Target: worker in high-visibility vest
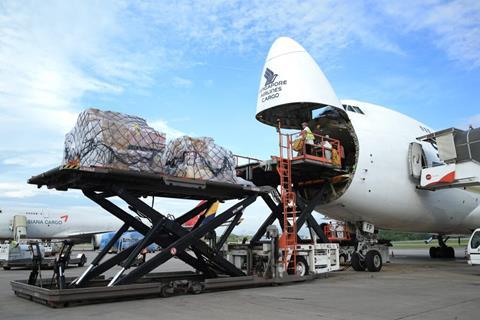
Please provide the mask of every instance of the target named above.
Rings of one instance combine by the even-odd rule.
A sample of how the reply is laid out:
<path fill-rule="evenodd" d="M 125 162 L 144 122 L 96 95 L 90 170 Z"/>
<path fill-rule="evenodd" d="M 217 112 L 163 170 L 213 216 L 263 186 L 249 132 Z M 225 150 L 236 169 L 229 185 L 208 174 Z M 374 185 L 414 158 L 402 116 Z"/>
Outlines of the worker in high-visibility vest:
<path fill-rule="evenodd" d="M 314 141 L 315 137 L 311 130 L 308 126 L 308 124 L 307 122 L 303 122 L 302 125 L 302 129 L 303 127 L 301 134 L 304 140 L 306 153 L 311 155 L 311 150 L 313 144 L 314 146 Z"/>

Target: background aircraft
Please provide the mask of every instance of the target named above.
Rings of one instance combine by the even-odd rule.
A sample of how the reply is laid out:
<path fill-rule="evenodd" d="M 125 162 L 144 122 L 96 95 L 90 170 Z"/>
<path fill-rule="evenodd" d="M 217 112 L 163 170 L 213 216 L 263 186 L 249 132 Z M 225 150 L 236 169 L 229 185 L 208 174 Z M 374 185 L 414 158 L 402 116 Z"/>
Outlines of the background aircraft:
<path fill-rule="evenodd" d="M 95 214 L 84 212 L 69 212 L 59 213 L 35 210 L 24 212 L 12 212 L 0 211 L 0 240 L 22 239 L 26 238 L 47 240 L 56 239 L 69 239 L 81 242 L 91 242 L 94 235 L 100 233 L 116 230 L 121 227 L 122 222 L 113 216 L 104 214 Z"/>

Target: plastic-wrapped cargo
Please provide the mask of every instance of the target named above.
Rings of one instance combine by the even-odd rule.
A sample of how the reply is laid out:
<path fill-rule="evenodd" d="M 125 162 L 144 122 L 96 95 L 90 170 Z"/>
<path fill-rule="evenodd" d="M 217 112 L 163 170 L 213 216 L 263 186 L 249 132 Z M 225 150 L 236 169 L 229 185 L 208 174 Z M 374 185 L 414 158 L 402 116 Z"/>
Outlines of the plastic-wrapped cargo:
<path fill-rule="evenodd" d="M 146 121 L 142 118 L 111 111 L 103 111 L 96 109 L 88 109 L 79 114 L 75 127 L 66 135 L 63 161 L 63 165 L 77 165 L 89 167 L 105 167 L 126 170 L 156 172 L 162 172 L 161 157 L 165 148 L 166 140 L 165 135 L 148 126 Z"/>
<path fill-rule="evenodd" d="M 207 137 L 195 138 L 183 136 L 169 142 L 165 150 L 162 160 L 164 171 L 167 175 L 189 178 L 235 183 L 242 183 L 236 175 L 235 166 L 235 160 L 232 152 L 214 143 L 214 139 Z"/>

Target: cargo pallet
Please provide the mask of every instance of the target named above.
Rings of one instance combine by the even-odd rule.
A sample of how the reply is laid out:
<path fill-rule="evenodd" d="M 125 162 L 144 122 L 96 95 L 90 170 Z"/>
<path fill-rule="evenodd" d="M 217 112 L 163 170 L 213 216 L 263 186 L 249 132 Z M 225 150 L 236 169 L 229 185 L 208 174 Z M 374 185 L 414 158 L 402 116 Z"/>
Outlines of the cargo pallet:
<path fill-rule="evenodd" d="M 283 207 L 276 189 L 268 186 L 259 187 L 219 182 L 172 177 L 155 174 L 100 168 L 70 168 L 60 167 L 31 178 L 28 183 L 59 190 L 79 189 L 87 197 L 104 209 L 124 222 L 109 243 L 101 250 L 81 276 L 74 279 L 57 280 L 55 284 L 23 281 L 12 281 L 11 286 L 16 295 L 54 307 L 127 298 L 141 298 L 147 296 L 163 296 L 177 292 L 196 293 L 210 290 L 282 284 L 315 279 L 316 274 L 301 277 L 285 273 L 267 272 L 259 275 L 251 261 L 240 265 L 228 260 L 222 249 L 247 207 L 260 197 L 272 211 L 250 241 L 249 247 L 252 251 L 271 246 L 273 270 L 278 270 L 276 264 L 278 253 L 278 237 L 266 243 L 261 241 L 270 225 L 277 220 L 282 228 L 284 223 Z M 175 219 L 170 219 L 140 199 L 147 196 L 199 200 L 207 201 Z M 320 242 L 328 242 L 321 228 L 311 215 L 317 198 L 308 203 L 298 202 L 299 213 L 296 223 L 298 231 L 305 223 L 315 233 Z M 190 231 L 181 225 L 209 208 L 215 201 L 237 200 L 237 203 L 203 224 L 203 215 Z M 144 235 L 143 239 L 127 249 L 107 259 L 103 259 L 118 238 L 130 227 Z M 194 269 L 196 273 L 150 273 L 173 257 L 178 258 Z M 162 249 L 151 258 L 141 265 L 134 267 L 133 263 L 141 250 L 152 243 L 157 243 Z M 124 201 L 132 212 L 151 221 L 150 227 L 111 201 L 111 197 L 117 197 Z M 201 238 L 227 224 L 226 228 L 215 244 L 210 246 Z M 118 264 L 122 268 L 110 279 L 98 278 Z"/>

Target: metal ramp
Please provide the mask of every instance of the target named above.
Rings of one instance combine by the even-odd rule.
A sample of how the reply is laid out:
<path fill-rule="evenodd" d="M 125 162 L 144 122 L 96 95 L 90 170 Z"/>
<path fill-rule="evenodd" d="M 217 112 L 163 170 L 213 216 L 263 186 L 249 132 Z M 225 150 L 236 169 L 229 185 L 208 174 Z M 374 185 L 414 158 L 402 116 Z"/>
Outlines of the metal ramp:
<path fill-rule="evenodd" d="M 480 128 L 466 130 L 466 131 L 454 128 L 449 128 L 417 138 L 418 140 L 428 142 L 437 146 L 439 157 L 442 162 L 426 168 L 422 168 L 419 189 L 432 190 L 432 191 L 450 188 L 463 188 L 475 192 L 480 192 Z"/>

